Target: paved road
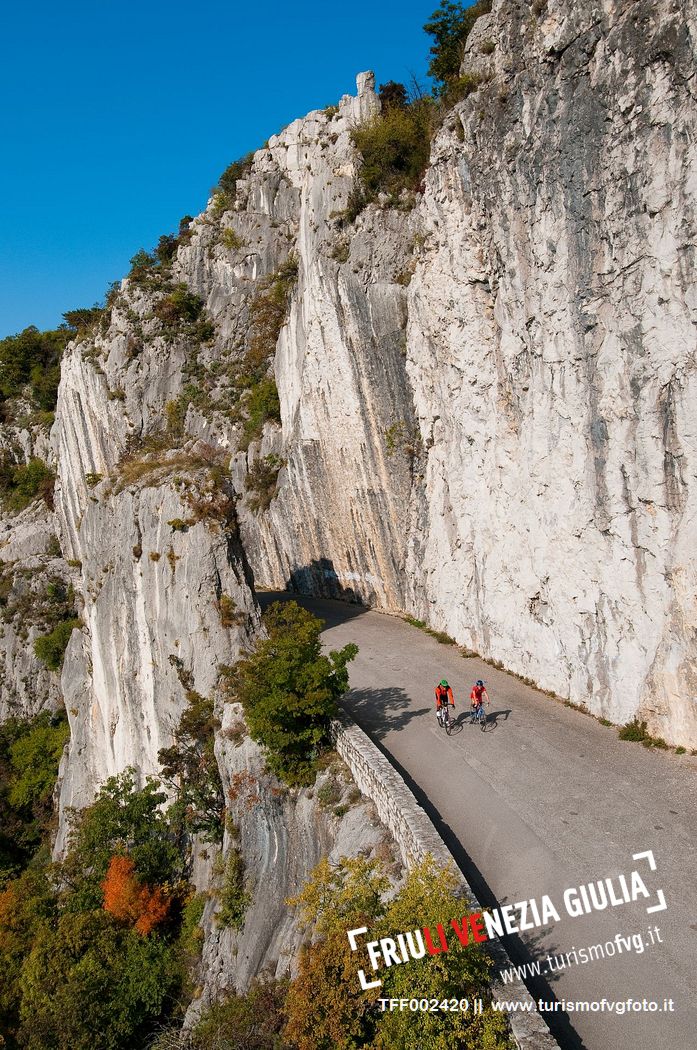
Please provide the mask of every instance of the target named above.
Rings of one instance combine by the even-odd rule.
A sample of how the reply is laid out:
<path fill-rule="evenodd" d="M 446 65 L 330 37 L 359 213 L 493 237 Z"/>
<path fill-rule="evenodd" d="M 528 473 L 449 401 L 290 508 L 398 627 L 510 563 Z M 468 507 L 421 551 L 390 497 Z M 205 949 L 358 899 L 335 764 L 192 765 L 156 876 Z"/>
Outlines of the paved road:
<path fill-rule="evenodd" d="M 546 957 L 614 940 L 616 935 L 642 934 L 643 953 L 627 952 L 563 969 L 528 983 L 533 993 L 547 1000 L 644 1000 L 674 1000 L 675 1013 L 552 1013 L 547 1019 L 565 1050 L 693 1050 L 697 1049 L 696 962 L 697 758 L 649 751 L 639 745 L 618 740 L 616 732 L 474 659 L 467 659 L 399 619 L 336 602 L 302 598 L 303 604 L 326 620 L 325 643 L 333 649 L 354 640 L 361 650 L 351 669 L 352 690 L 345 701 L 352 714 L 404 774 L 422 805 L 426 808 L 482 901 L 499 906 L 549 894 L 562 916 L 561 922 L 503 941 L 516 962 L 540 960 L 544 970 Z M 669 907 L 649 916 L 642 901 L 571 919 L 563 909 L 563 890 L 626 873 L 640 868 L 651 891 L 663 887 Z M 454 688 L 459 726 L 449 739 L 436 725 L 432 699 L 434 683 L 445 675 Z M 494 727 L 485 733 L 462 721 L 471 685 L 479 676 L 487 681 Z M 654 853 L 658 871 L 650 873 L 645 862 L 633 862 L 632 854 L 648 850 Z"/>

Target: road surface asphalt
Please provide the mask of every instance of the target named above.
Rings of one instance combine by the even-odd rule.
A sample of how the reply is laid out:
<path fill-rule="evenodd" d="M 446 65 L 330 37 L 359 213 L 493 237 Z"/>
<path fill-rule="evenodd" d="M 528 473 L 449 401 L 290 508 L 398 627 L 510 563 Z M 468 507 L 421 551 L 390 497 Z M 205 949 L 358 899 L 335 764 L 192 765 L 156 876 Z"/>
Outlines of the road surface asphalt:
<path fill-rule="evenodd" d="M 534 996 L 549 1003 L 642 1000 L 658 1004 L 658 1012 L 563 1012 L 561 1008 L 544 1015 L 564 1050 L 693 1050 L 697 1045 L 696 929 L 697 757 L 658 751 L 618 739 L 616 731 L 474 658 L 467 658 L 400 619 L 339 602 L 304 598 L 297 600 L 327 622 L 323 642 L 332 649 L 356 641 L 360 651 L 351 668 L 351 688 L 344 705 L 401 772 L 442 835 L 481 901 L 495 907 L 549 895 L 561 920 L 502 940 L 516 964 L 539 961 L 542 975 L 526 982 Z M 611 877 L 617 896 L 622 897 L 618 876 L 638 870 L 652 897 L 571 918 L 564 909 L 564 891 Z M 436 724 L 433 688 L 445 676 L 455 693 L 455 730 L 449 738 Z M 469 722 L 469 690 L 481 676 L 492 699 L 486 733 Z M 603 944 L 606 957 L 574 964 L 573 950 Z M 667 909 L 647 915 L 660 887 L 664 891 Z M 652 850 L 657 870 L 651 872 L 647 859 L 632 860 L 634 854 Z M 633 934 L 644 952 L 624 946 Z M 560 953 L 569 953 L 566 967 L 561 967 Z M 668 1012 L 664 1000 L 672 1001 L 675 1012 Z"/>

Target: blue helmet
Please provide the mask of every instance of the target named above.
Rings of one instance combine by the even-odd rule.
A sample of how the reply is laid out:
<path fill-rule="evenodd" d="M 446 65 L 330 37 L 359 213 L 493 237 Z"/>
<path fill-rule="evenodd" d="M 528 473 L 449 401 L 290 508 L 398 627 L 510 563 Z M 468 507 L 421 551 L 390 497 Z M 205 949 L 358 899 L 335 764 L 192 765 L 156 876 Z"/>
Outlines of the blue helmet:
<path fill-rule="evenodd" d="M 477 680 L 476 684 L 478 687 L 482 687 L 484 686 L 484 682 L 481 680 Z"/>

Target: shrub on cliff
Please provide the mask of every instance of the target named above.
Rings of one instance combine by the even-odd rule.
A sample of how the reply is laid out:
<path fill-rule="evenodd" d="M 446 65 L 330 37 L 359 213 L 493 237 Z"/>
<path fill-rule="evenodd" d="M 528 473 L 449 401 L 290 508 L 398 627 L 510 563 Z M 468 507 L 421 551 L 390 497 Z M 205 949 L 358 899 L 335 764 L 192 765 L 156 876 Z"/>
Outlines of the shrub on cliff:
<path fill-rule="evenodd" d="M 471 6 L 449 0 L 441 0 L 440 5 L 424 26 L 424 31 L 432 37 L 434 42 L 430 50 L 431 60 L 427 73 L 438 83 L 437 92 L 444 95 L 450 81 L 459 76 L 466 41 L 477 19 L 482 15 L 491 12 L 492 0 L 479 0 Z"/>
<path fill-rule="evenodd" d="M 246 176 L 251 168 L 255 154 L 251 152 L 231 163 L 221 175 L 216 186 L 213 191 L 216 203 L 216 210 L 221 214 L 232 207 L 235 200 L 237 182 Z"/>
<path fill-rule="evenodd" d="M 352 130 L 351 137 L 361 157 L 359 176 L 367 201 L 373 199 L 380 191 L 389 194 L 396 200 L 403 190 L 417 190 L 429 159 L 434 110 L 432 100 L 425 98 L 417 98 L 408 105 L 389 105 L 378 115 Z"/>
<path fill-rule="evenodd" d="M 62 668 L 65 652 L 73 630 L 81 626 L 81 621 L 75 617 L 60 621 L 48 634 L 38 637 L 34 643 L 34 650 L 37 658 L 41 660 L 49 670 L 58 671 Z"/>
<path fill-rule="evenodd" d="M 268 509 L 277 492 L 277 481 L 279 473 L 286 462 L 273 453 L 263 457 L 258 457 L 250 466 L 246 481 L 246 487 L 248 492 L 247 499 L 248 506 L 253 513 L 263 512 Z"/>
<path fill-rule="evenodd" d="M 193 322 L 199 318 L 204 307 L 203 302 L 199 296 L 189 291 L 185 284 L 180 283 L 167 295 L 156 303 L 154 310 L 155 315 L 166 325 L 176 325 L 183 322 Z"/>
<path fill-rule="evenodd" d="M 175 733 L 174 743 L 169 747 L 160 750 L 158 755 L 163 777 L 175 793 L 175 802 L 170 811 L 171 820 L 178 833 L 201 834 L 209 841 L 219 841 L 222 837 L 222 824 L 225 807 L 219 772 L 214 750 L 215 733 L 220 724 L 214 712 L 214 700 L 203 697 L 191 688 L 190 676 L 178 665 L 179 675 L 186 692 L 187 704 Z M 169 661 L 177 667 L 177 657 L 172 657 Z"/>
<path fill-rule="evenodd" d="M 36 406 L 45 411 L 51 411 L 55 408 L 60 371 L 60 360 L 64 349 L 73 333 L 64 328 L 41 332 L 33 325 L 18 334 L 0 340 L 0 402 L 16 397 L 26 389 Z"/>
<path fill-rule="evenodd" d="M 297 282 L 298 272 L 298 257 L 291 253 L 276 271 L 264 278 L 261 282 L 260 289 L 250 304 L 251 336 L 249 348 L 244 360 L 244 366 L 247 373 L 258 374 L 260 369 L 264 369 L 269 359 L 273 356 L 281 330 L 287 320 L 291 294 Z"/>
<path fill-rule="evenodd" d="M 357 646 L 349 644 L 324 656 L 321 643 L 322 621 L 293 602 L 276 602 L 267 609 L 263 619 L 269 637 L 259 641 L 252 653 L 227 672 L 232 697 L 243 703 L 251 736 L 265 748 L 269 767 L 289 784 L 308 783 L 314 779 L 317 756 L 329 741 L 329 725 L 336 712 L 336 703 L 348 687 L 348 663 L 357 655 Z"/>
<path fill-rule="evenodd" d="M 5 456 L 0 454 L 0 498 L 6 510 L 17 512 L 28 506 L 33 500 L 41 498 L 49 508 L 53 509 L 53 495 L 55 476 L 49 467 L 40 458 L 32 458 L 27 464 L 12 464 Z"/>

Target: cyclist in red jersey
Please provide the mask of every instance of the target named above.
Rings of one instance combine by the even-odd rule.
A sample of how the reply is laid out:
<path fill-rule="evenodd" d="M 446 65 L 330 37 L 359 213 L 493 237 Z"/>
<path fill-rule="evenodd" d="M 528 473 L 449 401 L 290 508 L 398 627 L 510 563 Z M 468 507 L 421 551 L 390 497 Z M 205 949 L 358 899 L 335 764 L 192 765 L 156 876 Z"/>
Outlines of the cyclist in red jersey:
<path fill-rule="evenodd" d="M 471 691 L 470 697 L 473 717 L 477 714 L 484 701 L 488 704 L 491 704 L 483 681 L 478 679 Z"/>
<path fill-rule="evenodd" d="M 441 710 L 449 703 L 454 709 L 454 699 L 452 689 L 444 678 L 435 688 L 435 692 L 436 712 L 438 721 L 442 724 L 441 717 Z"/>

